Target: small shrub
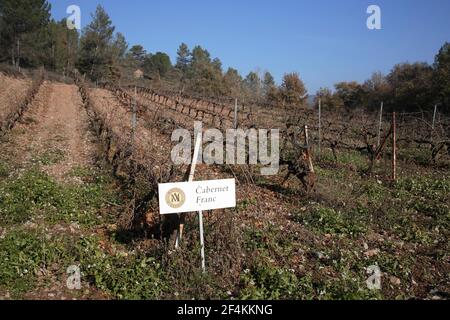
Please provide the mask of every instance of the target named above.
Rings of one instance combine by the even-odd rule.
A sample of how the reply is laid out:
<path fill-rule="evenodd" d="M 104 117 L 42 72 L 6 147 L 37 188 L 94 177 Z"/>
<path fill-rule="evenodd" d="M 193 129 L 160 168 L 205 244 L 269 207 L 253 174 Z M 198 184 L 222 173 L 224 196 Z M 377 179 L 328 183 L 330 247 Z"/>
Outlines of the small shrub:
<path fill-rule="evenodd" d="M 362 222 L 358 218 L 350 216 L 331 208 L 318 206 L 311 211 L 303 213 L 297 213 L 295 217 L 296 221 L 317 232 L 327 234 L 347 234 L 351 236 L 356 236 L 365 233 L 366 229 Z"/>
<path fill-rule="evenodd" d="M 117 299 L 133 300 L 140 299 L 158 299 L 167 289 L 161 267 L 153 257 L 148 257 L 143 254 L 128 254 L 124 255 L 119 253 L 114 255 L 109 254 L 102 249 L 101 240 L 95 236 L 81 238 L 72 249 L 73 261 L 80 265 L 83 279 L 87 280 L 100 289 Z"/>
<path fill-rule="evenodd" d="M 50 150 L 39 156 L 35 161 L 37 164 L 48 165 L 53 165 L 58 163 L 64 160 L 65 156 L 65 155 L 64 151 L 57 149 L 55 150 Z"/>
<path fill-rule="evenodd" d="M 14 230 L 7 233 L 4 239 L 0 240 L 0 288 L 5 288 L 11 292 L 13 296 L 18 296 L 34 288 L 37 283 L 39 271 L 47 269 L 47 267 L 64 259 L 64 244 L 60 241 L 51 241 L 43 234 L 31 231 Z"/>
<path fill-rule="evenodd" d="M 298 298 L 299 292 L 299 281 L 295 274 L 292 271 L 270 265 L 264 262 L 258 261 L 249 269 L 245 270 L 241 276 L 241 280 L 239 298 L 245 300 L 267 300 L 290 299 Z"/>

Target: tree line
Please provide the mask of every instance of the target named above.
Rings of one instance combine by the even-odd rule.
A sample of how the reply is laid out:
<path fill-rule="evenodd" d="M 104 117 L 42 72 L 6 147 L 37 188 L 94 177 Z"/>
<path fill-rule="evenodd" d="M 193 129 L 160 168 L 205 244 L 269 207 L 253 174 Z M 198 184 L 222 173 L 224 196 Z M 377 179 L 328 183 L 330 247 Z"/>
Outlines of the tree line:
<path fill-rule="evenodd" d="M 432 110 L 433 106 L 437 104 L 442 112 L 448 113 L 450 108 L 450 43 L 446 42 L 441 48 L 435 57 L 435 62 L 431 65 L 423 62 L 409 63 L 401 63 L 394 66 L 388 75 L 384 75 L 379 72 L 373 73 L 371 77 L 363 83 L 359 83 L 355 81 L 337 83 L 334 87 L 334 91 L 328 88 L 321 88 L 317 93 L 315 97 L 315 104 L 320 99 L 324 108 L 336 109 L 337 108 L 346 108 L 351 109 L 361 107 L 369 109 L 375 109 L 379 108 L 382 101 L 388 109 L 394 109 L 400 111 L 417 111 Z"/>
<path fill-rule="evenodd" d="M 159 89 L 170 90 L 212 98 L 237 98 L 241 100 L 273 105 L 289 105 L 303 107 L 308 106 L 308 93 L 303 82 L 298 73 L 286 73 L 278 86 L 271 73 L 253 71 L 244 77 L 234 68 L 229 68 L 225 71 L 219 58 L 213 58 L 207 50 L 198 45 L 190 48 L 184 42 L 179 46 L 174 64 L 165 52 L 148 53 L 141 44 L 129 45 L 123 34 L 117 32 L 109 16 L 100 5 L 92 15 L 92 21 L 80 32 L 67 28 L 65 19 L 56 22 L 51 16 L 51 5 L 45 0 L 0 0 L 0 62 L 9 63 L 16 67 L 34 68 L 41 66 L 58 73 L 67 74 L 76 70 L 95 83 L 106 82 L 132 83 L 134 70 L 140 69 L 146 75 L 142 82 Z M 418 110 L 429 108 L 435 104 L 440 104 L 442 110 L 448 112 L 450 103 L 450 43 L 445 43 L 436 56 L 434 64 L 420 63 L 404 63 L 396 65 L 387 76 L 375 72 L 364 84 L 353 81 L 336 83 L 333 90 L 322 87 L 314 96 L 315 105 L 320 99 L 324 108 L 378 108 L 381 101 L 388 107 L 404 110 Z"/>

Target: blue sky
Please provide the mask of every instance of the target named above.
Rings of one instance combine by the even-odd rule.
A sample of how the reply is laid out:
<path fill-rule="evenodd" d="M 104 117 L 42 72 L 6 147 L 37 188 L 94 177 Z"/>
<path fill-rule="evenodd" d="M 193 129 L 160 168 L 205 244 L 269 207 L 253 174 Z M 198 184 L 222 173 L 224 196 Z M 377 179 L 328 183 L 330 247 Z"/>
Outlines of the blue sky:
<path fill-rule="evenodd" d="M 270 71 L 279 83 L 285 72 L 298 72 L 312 95 L 320 87 L 332 87 L 335 82 L 353 80 L 364 81 L 376 70 L 386 74 L 396 63 L 422 61 L 433 62 L 435 55 L 446 40 L 450 42 L 450 0 L 277 0 L 240 0 L 215 1 L 209 0 L 130 0 L 126 1 L 112 0 L 50 0 L 53 16 L 58 19 L 66 17 L 66 8 L 72 4 L 80 6 L 82 15 L 82 26 L 88 24 L 97 4 L 104 6 L 117 30 L 123 33 L 130 44 L 141 44 L 150 52 L 162 51 L 168 53 L 174 63 L 179 44 L 184 41 L 191 47 L 198 44 L 209 50 L 212 56 L 220 58 L 225 69 L 230 66 L 236 68 L 244 77 L 250 70 Z M 370 30 L 366 28 L 367 8 L 371 3 L 381 7 L 382 30 Z"/>

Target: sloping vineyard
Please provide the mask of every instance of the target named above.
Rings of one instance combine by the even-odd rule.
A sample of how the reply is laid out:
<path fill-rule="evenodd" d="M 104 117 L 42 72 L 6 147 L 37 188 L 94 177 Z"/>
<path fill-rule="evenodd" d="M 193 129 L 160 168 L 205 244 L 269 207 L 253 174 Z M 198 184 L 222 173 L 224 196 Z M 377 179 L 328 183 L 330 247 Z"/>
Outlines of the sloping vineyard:
<path fill-rule="evenodd" d="M 273 176 L 263 176 L 255 165 L 197 165 L 195 180 L 236 178 L 237 208 L 204 213 L 207 268 L 215 287 L 208 290 L 208 283 L 199 282 L 198 237 L 196 214 L 160 216 L 158 208 L 157 193 L 159 183 L 186 181 L 189 165 L 175 165 L 171 158 L 172 147 L 179 142 L 171 140 L 173 129 L 187 129 L 194 147 L 194 121 L 202 121 L 204 130 L 215 127 L 222 130 L 234 128 L 234 101 L 217 102 L 166 92 L 161 93 L 145 88 L 121 88 L 110 84 L 98 89 L 77 77 L 75 86 L 47 80 L 22 116 L 26 121 L 19 121 L 1 142 L 5 152 L 1 158 L 0 190 L 3 233 L 7 232 L 6 255 L 11 256 L 16 247 L 7 236 L 13 229 L 29 231 L 44 226 L 53 237 L 51 243 L 63 244 L 58 252 L 72 252 L 73 247 L 64 245 L 60 237 L 78 238 L 82 244 L 75 252 L 84 252 L 87 239 L 99 239 L 88 251 L 65 260 L 61 270 L 74 263 L 82 265 L 83 274 L 96 280 L 82 284 L 115 298 L 180 297 L 213 298 L 218 296 L 216 287 L 236 298 L 272 297 L 265 288 L 269 284 L 285 298 L 322 297 L 321 292 L 327 291 L 330 298 L 342 297 L 342 289 L 364 296 L 376 297 L 377 293 L 365 291 L 366 267 L 376 262 L 387 276 L 382 293 L 385 298 L 405 293 L 412 297 L 430 297 L 430 285 L 445 291 L 444 273 L 449 263 L 440 258 L 448 249 L 448 170 L 446 166 L 447 147 L 441 148 L 433 163 L 431 156 L 432 148 L 448 138 L 448 119 L 441 114 L 429 114 L 396 114 L 399 176 L 396 184 L 383 178 L 389 171 L 391 153 L 392 113 L 383 114 L 380 132 L 379 114 L 324 110 L 320 124 L 317 110 L 301 110 L 252 104 L 238 107 L 238 129 L 280 129 L 280 171 Z M 1 81 L 8 87 L 17 86 L 26 95 L 33 83 L 22 78 L 3 77 Z M 144 262 L 152 258 L 164 274 L 139 285 L 140 278 L 156 271 Z M 176 231 L 180 223 L 185 225 L 182 250 L 173 251 Z M 23 188 L 15 186 L 23 180 L 30 196 L 24 200 L 29 210 L 22 210 Z M 147 291 L 156 282 L 165 284 L 164 290 Z M 16 287 L 12 277 L 2 285 Z M 114 191 L 114 197 L 104 195 L 104 189 Z M 136 276 L 124 277 L 122 272 L 136 272 Z M 16 276 L 16 271 L 4 267 L 4 271 Z M 272 285 L 265 280 L 267 275 L 276 282 Z M 412 251 L 420 259 L 410 260 Z M 10 91 L 2 87 L 1 96 Z M 374 171 L 367 175 L 372 164 Z M 108 267 L 101 263 L 106 258 Z"/>
<path fill-rule="evenodd" d="M 40 71 L 32 80 L 18 77 L 8 77 L 0 73 L 0 136 L 4 134 L 13 127 L 23 114 L 31 103 L 35 95 L 36 95 L 43 80 L 43 75 Z"/>

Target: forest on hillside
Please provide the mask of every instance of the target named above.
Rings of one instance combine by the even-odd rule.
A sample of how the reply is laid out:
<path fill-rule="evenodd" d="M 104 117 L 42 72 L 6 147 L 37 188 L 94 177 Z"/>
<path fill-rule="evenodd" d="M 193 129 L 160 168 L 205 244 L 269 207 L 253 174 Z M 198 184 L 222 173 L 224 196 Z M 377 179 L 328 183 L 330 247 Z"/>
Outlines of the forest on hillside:
<path fill-rule="evenodd" d="M 450 104 L 450 43 L 445 43 L 436 55 L 433 65 L 423 62 L 407 62 L 396 64 L 386 76 L 377 71 L 363 83 L 352 81 L 335 83 L 334 88 L 322 88 L 315 93 L 307 91 L 299 73 L 287 72 L 279 85 L 270 72 L 253 71 L 244 77 L 237 70 L 231 67 L 224 71 L 221 59 L 212 57 L 208 50 L 199 45 L 190 48 L 184 42 L 178 48 L 176 61 L 172 61 L 167 53 L 161 52 L 150 53 L 141 44 L 129 44 L 123 34 L 116 29 L 110 17 L 103 7 L 99 6 L 92 15 L 92 21 L 81 32 L 67 28 L 66 20 L 56 21 L 51 17 L 51 5 L 45 0 L 0 0 L 0 62 L 12 65 L 17 68 L 36 68 L 42 66 L 47 70 L 66 75 L 76 70 L 95 83 L 109 82 L 132 83 L 134 71 L 139 68 L 145 73 L 145 84 L 160 89 L 213 98 L 229 98 L 255 102 L 272 106 L 283 105 L 305 107 L 313 98 L 316 106 L 320 98 L 323 107 L 331 109 L 342 108 L 353 109 L 358 108 L 377 109 L 382 101 L 386 108 L 409 112 L 413 111 L 430 110 L 437 104 L 441 112 L 448 113 Z"/>

